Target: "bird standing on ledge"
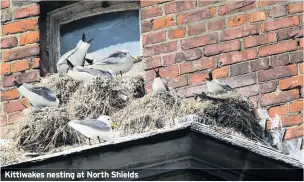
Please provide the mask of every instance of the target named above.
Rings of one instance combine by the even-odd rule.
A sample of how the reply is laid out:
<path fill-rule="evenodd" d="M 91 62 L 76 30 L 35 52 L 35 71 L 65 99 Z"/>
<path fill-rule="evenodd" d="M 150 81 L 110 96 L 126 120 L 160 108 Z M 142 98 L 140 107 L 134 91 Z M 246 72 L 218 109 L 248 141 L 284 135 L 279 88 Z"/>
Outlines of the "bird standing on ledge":
<path fill-rule="evenodd" d="M 210 77 L 206 78 L 208 82 L 207 83 L 207 87 L 209 92 L 212 93 L 217 93 L 229 91 L 233 90 L 230 86 L 219 82 L 218 80 L 214 79 L 213 78 L 212 71 L 215 69 L 213 69 L 209 71 L 208 76 Z M 221 66 L 221 61 L 220 64 Z"/>
<path fill-rule="evenodd" d="M 152 91 L 156 93 L 167 91 L 169 91 L 169 89 L 167 85 L 161 77 L 159 73 L 159 70 L 154 70 L 156 74 L 156 76 L 153 81 L 152 87 Z"/>

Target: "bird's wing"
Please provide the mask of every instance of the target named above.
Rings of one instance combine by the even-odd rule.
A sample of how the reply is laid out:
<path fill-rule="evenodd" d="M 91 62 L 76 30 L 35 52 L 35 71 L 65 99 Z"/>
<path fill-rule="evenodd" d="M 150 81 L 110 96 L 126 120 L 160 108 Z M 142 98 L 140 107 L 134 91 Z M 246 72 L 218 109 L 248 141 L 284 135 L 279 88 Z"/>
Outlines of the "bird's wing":
<path fill-rule="evenodd" d="M 220 82 L 217 80 L 215 80 L 218 84 L 226 90 L 228 91 L 232 91 L 233 89 L 233 88 L 226 84 L 224 84 Z"/>
<path fill-rule="evenodd" d="M 77 50 L 77 47 L 69 51 L 60 57 L 60 58 L 57 63 L 57 66 L 62 64 L 66 64 L 66 60 Z"/>
<path fill-rule="evenodd" d="M 85 72 L 95 76 L 101 75 L 99 76 L 112 76 L 112 74 L 110 72 L 102 70 L 95 69 L 83 67 L 81 71 L 78 72 Z"/>
<path fill-rule="evenodd" d="M 104 122 L 100 120 L 96 120 L 90 119 L 92 120 L 87 120 L 79 121 L 78 123 L 82 125 L 84 125 L 95 129 L 98 130 L 105 132 L 111 131 L 110 130 L 111 128 Z"/>
<path fill-rule="evenodd" d="M 39 95 L 48 100 L 53 102 L 56 101 L 57 98 L 55 94 L 49 89 L 45 87 L 33 87 L 29 89 L 31 91 Z"/>
<path fill-rule="evenodd" d="M 121 58 L 119 57 L 108 57 L 104 59 L 93 64 L 98 64 L 96 65 L 101 64 L 118 64 L 120 62 Z"/>

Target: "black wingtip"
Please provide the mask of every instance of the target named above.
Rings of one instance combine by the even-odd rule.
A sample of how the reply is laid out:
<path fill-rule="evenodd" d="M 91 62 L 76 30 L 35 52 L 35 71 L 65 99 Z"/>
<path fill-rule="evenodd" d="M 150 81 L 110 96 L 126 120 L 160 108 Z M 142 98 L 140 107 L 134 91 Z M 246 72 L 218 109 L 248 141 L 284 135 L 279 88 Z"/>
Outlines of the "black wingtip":
<path fill-rule="evenodd" d="M 161 77 L 159 73 L 159 69 L 155 70 L 154 69 L 156 76 L 156 78 Z"/>
<path fill-rule="evenodd" d="M 84 32 L 82 35 L 82 41 L 85 42 L 86 41 L 86 37 Z"/>
<path fill-rule="evenodd" d="M 208 74 L 208 78 L 205 78 L 209 81 L 212 81 L 213 80 L 212 71 L 209 71 Z"/>
<path fill-rule="evenodd" d="M 93 38 L 88 41 L 86 42 L 89 43 L 93 40 L 95 39 Z"/>
<path fill-rule="evenodd" d="M 67 59 L 67 63 L 70 69 L 73 69 L 74 67 L 74 65 L 68 60 Z"/>
<path fill-rule="evenodd" d="M 90 65 L 94 64 L 93 63 L 93 59 L 89 59 L 85 58 L 85 61 Z"/>
<path fill-rule="evenodd" d="M 18 88 L 23 84 L 21 84 L 15 80 L 14 79 L 14 83 L 17 88 Z"/>

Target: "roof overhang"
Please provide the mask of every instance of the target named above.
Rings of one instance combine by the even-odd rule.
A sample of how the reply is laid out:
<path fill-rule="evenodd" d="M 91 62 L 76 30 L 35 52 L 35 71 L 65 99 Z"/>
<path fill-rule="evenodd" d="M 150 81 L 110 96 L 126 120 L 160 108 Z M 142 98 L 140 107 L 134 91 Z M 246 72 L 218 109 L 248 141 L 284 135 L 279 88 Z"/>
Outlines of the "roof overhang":
<path fill-rule="evenodd" d="M 34 158 L 28 161 L 2 167 L 2 172 L 9 169 L 27 170 L 42 169 L 111 169 L 134 169 L 138 171 L 140 179 L 153 179 L 165 173 L 173 173 L 178 170 L 190 170 L 195 169 L 199 170 L 200 179 L 235 180 L 303 180 L 303 164 L 298 161 L 271 148 L 268 148 L 258 143 L 249 140 L 237 138 L 231 135 L 219 132 L 212 128 L 200 123 L 192 122 L 182 124 L 173 128 L 119 138 L 115 141 L 111 141 L 96 145 L 75 148 L 63 152 L 46 155 Z"/>

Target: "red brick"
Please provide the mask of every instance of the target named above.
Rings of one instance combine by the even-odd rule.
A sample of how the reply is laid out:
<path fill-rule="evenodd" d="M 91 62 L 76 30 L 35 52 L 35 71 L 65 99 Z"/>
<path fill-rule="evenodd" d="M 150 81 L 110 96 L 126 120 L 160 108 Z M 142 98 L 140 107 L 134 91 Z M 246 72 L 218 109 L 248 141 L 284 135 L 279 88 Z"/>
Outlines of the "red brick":
<path fill-rule="evenodd" d="M 274 32 L 270 32 L 272 33 L 265 34 L 254 36 L 249 37 L 244 39 L 244 46 L 245 48 L 254 47 L 260 45 L 269 43 L 274 42 L 278 41 L 277 40 L 276 33 Z"/>
<path fill-rule="evenodd" d="M 259 98 L 256 96 L 251 96 L 253 97 L 249 97 L 249 100 L 251 104 L 252 104 L 254 109 L 257 109 L 258 107 Z"/>
<path fill-rule="evenodd" d="M 302 125 L 292 128 L 287 129 L 284 136 L 284 140 L 294 139 L 295 138 L 299 137 L 304 136 L 304 126 Z"/>
<path fill-rule="evenodd" d="M 11 124 L 15 123 L 20 122 L 20 120 L 22 116 L 22 112 L 20 111 L 16 112 L 13 113 L 9 114 L 8 115 L 8 125 Z"/>
<path fill-rule="evenodd" d="M 249 62 L 243 62 L 245 63 L 234 64 L 230 66 L 231 76 L 234 76 L 244 74 L 249 72 L 250 71 Z"/>
<path fill-rule="evenodd" d="M 33 58 L 32 61 L 32 66 L 30 67 L 35 68 L 39 68 L 40 66 L 40 58 Z"/>
<path fill-rule="evenodd" d="M 256 83 L 256 77 L 255 73 L 251 73 L 243 75 L 242 75 L 226 78 L 220 81 L 223 82 L 225 84 L 227 84 L 233 88 L 243 87 L 246 86 L 251 85 Z"/>
<path fill-rule="evenodd" d="M 300 48 L 304 48 L 304 38 L 303 38 L 299 40 L 299 46 Z"/>
<path fill-rule="evenodd" d="M 144 78 L 146 83 L 148 84 L 148 83 L 153 81 L 153 80 L 155 77 L 155 71 L 153 70 L 147 70 L 145 73 Z M 152 82 L 151 84 L 152 87 Z"/>
<path fill-rule="evenodd" d="M 14 10 L 14 15 L 15 19 L 24 18 L 31 16 L 38 15 L 40 14 L 40 10 L 39 5 L 33 5 L 31 6 L 22 8 L 18 8 Z"/>
<path fill-rule="evenodd" d="M 191 62 L 186 62 L 181 64 L 180 65 L 180 74 L 182 74 L 189 73 L 194 71 L 193 68 L 193 63 Z"/>
<path fill-rule="evenodd" d="M 289 114 L 288 113 L 288 105 L 286 104 L 282 105 L 276 106 L 273 107 L 270 107 L 268 113 L 269 111 L 269 115 L 271 118 L 275 117 L 276 114 L 280 116 L 285 115 Z"/>
<path fill-rule="evenodd" d="M 242 27 L 232 28 L 224 30 L 222 34 L 221 35 L 222 40 L 230 40 L 244 37 L 249 36 L 255 35 L 259 34 L 259 25 L 257 24 L 250 24 L 252 25 L 247 25 Z"/>
<path fill-rule="evenodd" d="M 11 20 L 12 18 L 10 9 L 4 9 L 6 10 L 1 10 L 1 22 L 3 23 Z"/>
<path fill-rule="evenodd" d="M 183 28 L 179 28 L 171 30 L 170 30 L 168 34 L 168 35 L 170 39 L 174 39 L 183 38 L 185 35 L 185 29 Z"/>
<path fill-rule="evenodd" d="M 31 44 L 39 41 L 40 37 L 39 31 L 35 31 L 31 32 L 28 32 L 21 35 L 20 34 L 19 41 L 19 45 L 21 46 L 27 44 Z"/>
<path fill-rule="evenodd" d="M 249 85 L 251 86 L 244 87 L 237 89 L 237 93 L 241 94 L 242 96 L 247 97 L 258 95 L 260 92 L 260 85 Z"/>
<path fill-rule="evenodd" d="M 147 84 L 146 82 L 145 89 L 148 95 L 149 94 L 152 92 L 152 83 L 154 82 L 148 82 Z"/>
<path fill-rule="evenodd" d="M 248 14 L 248 18 L 249 22 L 256 22 L 261 21 L 266 19 L 265 11 L 260 11 L 258 12 L 253 12 Z"/>
<path fill-rule="evenodd" d="M 282 5 L 281 5 L 274 7 L 268 11 L 268 15 L 273 18 L 279 17 L 287 15 L 287 10 L 286 6 Z"/>
<path fill-rule="evenodd" d="M 208 30 L 211 31 L 223 30 L 226 26 L 226 24 L 225 19 L 218 19 L 220 20 L 215 20 L 208 23 Z"/>
<path fill-rule="evenodd" d="M 19 91 L 16 89 L 12 89 L 10 90 L 9 90 L 1 92 L 1 101 L 6 101 L 15 99 L 19 98 Z"/>
<path fill-rule="evenodd" d="M 205 23 L 198 23 L 200 24 L 196 24 L 194 25 L 188 26 L 188 32 L 187 30 L 188 36 L 189 36 L 201 34 L 205 32 L 206 32 L 206 30 Z"/>
<path fill-rule="evenodd" d="M 21 111 L 27 108 L 27 106 L 24 102 L 24 100 L 18 100 L 14 101 L 11 101 L 7 103 L 4 103 L 3 105 L 5 114 L 6 113 L 12 113 L 17 111 Z"/>
<path fill-rule="evenodd" d="M 198 47 L 210 44 L 216 43 L 218 39 L 217 34 L 213 33 L 205 35 L 204 35 L 192 38 L 185 39 L 181 41 L 182 48 L 185 49 L 190 49 L 196 47 Z"/>
<path fill-rule="evenodd" d="M 298 69 L 296 64 L 293 65 L 278 67 L 272 69 L 264 70 L 259 72 L 259 81 L 263 82 L 264 81 L 272 80 L 282 78 L 288 77 L 292 76 L 297 75 L 298 71 L 297 69 Z"/>
<path fill-rule="evenodd" d="M 304 57 L 303 50 L 297 50 L 299 51 L 295 51 L 290 54 L 290 62 L 293 63 L 299 63 L 303 62 Z"/>
<path fill-rule="evenodd" d="M 215 55 L 218 54 L 232 51 L 236 51 L 241 49 L 241 44 L 239 40 L 235 40 L 233 41 L 227 42 L 219 44 L 209 46 L 205 47 L 204 51 L 204 55 L 207 56 Z"/>
<path fill-rule="evenodd" d="M 194 73 L 190 75 L 190 84 L 193 85 L 199 84 L 203 83 L 207 81 L 206 78 L 208 78 L 208 73 Z"/>
<path fill-rule="evenodd" d="M 275 0 L 259 0 L 259 2 L 258 6 L 260 7 L 267 6 L 278 3 L 282 2 L 283 1 Z"/>
<path fill-rule="evenodd" d="M 255 2 L 253 1 L 239 1 L 241 2 L 237 2 L 226 4 L 224 5 L 219 8 L 218 13 L 220 15 L 230 14 L 238 12 L 240 12 L 248 10 L 255 8 Z"/>
<path fill-rule="evenodd" d="M 298 76 L 291 77 L 281 80 L 279 80 L 279 86 L 280 90 L 282 90 L 294 88 L 299 86 L 303 86 L 304 85 L 303 80 L 304 80 L 304 76 L 302 75 L 296 75 Z"/>
<path fill-rule="evenodd" d="M 178 76 L 169 78 L 169 86 L 173 88 L 183 87 L 188 85 L 187 75 L 181 75 L 183 76 Z"/>
<path fill-rule="evenodd" d="M 299 115 L 294 115 L 281 117 L 283 127 L 287 127 L 301 124 L 303 123 L 303 118 L 301 114 L 297 114 Z"/>
<path fill-rule="evenodd" d="M 1 67 L 1 75 L 3 75 L 11 73 L 11 64 L 9 63 L 3 64 L 2 62 Z"/>
<path fill-rule="evenodd" d="M 277 67 L 284 66 L 289 64 L 289 54 L 287 53 L 285 54 L 278 55 L 276 56 L 272 56 L 270 60 L 271 62 L 272 67 Z"/>
<path fill-rule="evenodd" d="M 1 41 L 1 47 L 2 49 L 6 48 L 10 48 L 15 47 L 19 44 L 18 43 L 17 37 L 13 36 L 14 37 L 10 37 L 2 38 Z"/>
<path fill-rule="evenodd" d="M 7 116 L 8 115 L 4 114 L 2 115 L 1 116 L 1 127 L 3 128 L 5 127 L 2 127 L 7 125 Z M 1 133 L 2 133 L 2 132 L 1 131 Z"/>
<path fill-rule="evenodd" d="M 199 21 L 203 19 L 205 19 L 209 18 L 214 17 L 215 13 L 215 8 L 210 8 L 208 9 L 198 10 L 193 12 L 181 14 L 177 16 L 177 23 L 180 24 L 184 24 Z"/>
<path fill-rule="evenodd" d="M 290 11 L 288 11 L 290 14 L 303 12 L 304 10 L 304 3 L 302 2 L 297 2 L 299 3 L 288 4 L 288 10 Z"/>
<path fill-rule="evenodd" d="M 297 38 L 299 37 L 303 37 L 304 35 L 304 29 L 302 29 L 299 27 L 292 27 L 294 28 L 290 28 L 281 30 L 278 31 L 278 41 L 284 40 Z"/>
<path fill-rule="evenodd" d="M 269 63 L 269 59 L 268 58 L 264 58 L 262 59 L 261 59 L 250 62 L 251 66 L 251 71 L 256 71 L 269 68 L 270 67 Z"/>
<path fill-rule="evenodd" d="M 153 44 L 165 41 L 166 39 L 166 31 L 161 31 L 159 32 L 146 34 L 142 36 L 142 40 L 143 46 L 151 44 Z"/>
<path fill-rule="evenodd" d="M 205 6 L 209 5 L 214 4 L 221 1 L 222 0 L 212 0 L 214 1 L 208 0 L 199 0 L 198 2 L 198 6 Z"/>
<path fill-rule="evenodd" d="M 13 50 L 9 50 L 3 51 L 2 56 L 3 61 L 9 61 L 24 58 L 26 57 L 39 55 L 40 49 L 38 45 L 32 45 L 34 46 L 29 46 L 18 48 Z"/>
<path fill-rule="evenodd" d="M 167 43 L 163 43 L 156 45 L 148 46 L 144 47 L 144 56 L 149 56 L 158 55 L 164 53 L 168 53 L 173 52 L 177 50 L 177 42 L 165 42 Z"/>
<path fill-rule="evenodd" d="M 178 1 L 166 4 L 164 7 L 165 13 L 168 14 L 179 12 L 190 9 L 194 8 L 194 4 L 195 2 L 191 0 L 189 1 Z"/>
<path fill-rule="evenodd" d="M 161 60 L 160 56 L 154 56 L 152 57 L 151 57 L 143 59 L 145 70 L 147 70 L 157 68 L 162 66 Z"/>
<path fill-rule="evenodd" d="M 214 79 L 224 78 L 229 76 L 229 67 L 222 67 L 220 68 L 214 69 L 212 72 L 212 77 L 213 75 Z"/>
<path fill-rule="evenodd" d="M 188 61 L 189 61 L 201 58 L 202 54 L 200 50 L 198 49 L 192 49 L 190 50 L 185 50 L 181 52 L 176 53 L 165 56 L 164 57 L 165 62 L 173 64 L 174 63 L 179 63 L 187 60 Z"/>
<path fill-rule="evenodd" d="M 233 27 L 240 26 L 246 23 L 246 15 L 236 15 L 238 16 L 230 17 L 228 20 L 228 26 Z"/>
<path fill-rule="evenodd" d="M 8 8 L 10 5 L 10 1 L 8 0 L 1 0 L 1 9 Z"/>
<path fill-rule="evenodd" d="M 299 66 L 299 70 L 300 74 L 303 74 L 304 72 L 304 63 L 301 63 Z"/>
<path fill-rule="evenodd" d="M 294 102 L 290 103 L 289 108 L 289 112 L 292 113 L 302 111 L 304 110 L 304 102 L 302 98 L 301 100 L 293 101 Z"/>
<path fill-rule="evenodd" d="M 168 16 L 161 18 L 153 20 L 153 29 L 155 30 L 163 28 L 170 27 L 174 25 L 174 20 L 172 15 L 168 15 Z"/>
<path fill-rule="evenodd" d="M 40 72 L 39 70 L 35 70 L 35 71 L 28 72 L 19 74 L 14 76 L 8 76 L 3 78 L 3 87 L 9 87 L 14 86 L 14 84 L 13 82 L 16 77 L 16 80 L 21 83 L 29 83 L 37 81 L 41 80 L 40 79 Z"/>
<path fill-rule="evenodd" d="M 294 50 L 298 49 L 297 48 L 297 41 L 290 40 L 290 41 L 281 42 L 276 44 L 260 47 L 259 51 L 259 55 L 263 57 L 266 56 L 282 53 Z"/>
<path fill-rule="evenodd" d="M 269 82 L 263 83 L 260 85 L 260 89 L 262 90 L 260 90 L 262 94 L 265 93 L 274 92 L 276 90 L 277 86 L 277 82 L 275 81 L 271 81 Z"/>
<path fill-rule="evenodd" d="M 192 65 L 193 65 L 193 69 L 194 71 L 203 70 L 207 69 L 214 68 L 217 66 L 217 61 L 216 57 L 205 57 L 197 61 L 194 61 Z"/>
<path fill-rule="evenodd" d="M 173 54 L 166 55 L 162 57 L 163 61 L 163 65 L 166 66 L 171 65 L 177 62 L 175 61 L 176 53 L 173 53 Z"/>
<path fill-rule="evenodd" d="M 2 26 L 2 34 L 4 35 L 16 33 L 25 32 L 31 30 L 37 29 L 38 27 L 38 18 L 33 18 L 31 19 L 27 19 L 16 22 L 9 23 Z"/>
<path fill-rule="evenodd" d="M 171 66 L 158 69 L 160 70 L 160 73 L 161 77 L 171 77 L 178 76 L 179 70 L 178 72 L 178 67 L 177 65 L 173 65 Z"/>
<path fill-rule="evenodd" d="M 283 103 L 290 101 L 295 100 L 299 98 L 300 98 L 299 91 L 297 89 L 293 89 L 295 90 L 291 90 L 277 93 L 272 93 L 266 94 L 261 97 L 261 105 L 264 106 L 273 105 Z"/>
<path fill-rule="evenodd" d="M 255 49 L 250 49 L 239 52 L 232 52 L 220 55 L 219 57 L 219 61 L 222 62 L 223 65 L 232 64 L 249 60 L 257 58 L 257 50 Z"/>
<path fill-rule="evenodd" d="M 149 6 L 157 4 L 159 4 L 169 1 L 167 0 L 140 0 L 140 6 L 143 7 Z"/>
<path fill-rule="evenodd" d="M 141 18 L 144 19 L 155 17 L 160 16 L 162 15 L 162 11 L 161 7 L 155 6 L 156 7 L 151 7 L 143 9 L 142 8 L 141 14 Z"/>
<path fill-rule="evenodd" d="M 142 22 L 141 25 L 141 29 L 142 33 L 148 32 L 152 31 L 153 27 L 153 22 L 149 21 L 145 21 L 147 22 Z"/>
<path fill-rule="evenodd" d="M 286 17 L 274 20 L 270 20 L 265 22 L 261 24 L 261 30 L 262 32 L 276 30 L 278 29 L 290 27 L 299 25 L 299 18 L 298 16 L 295 16 L 291 17 Z"/>

